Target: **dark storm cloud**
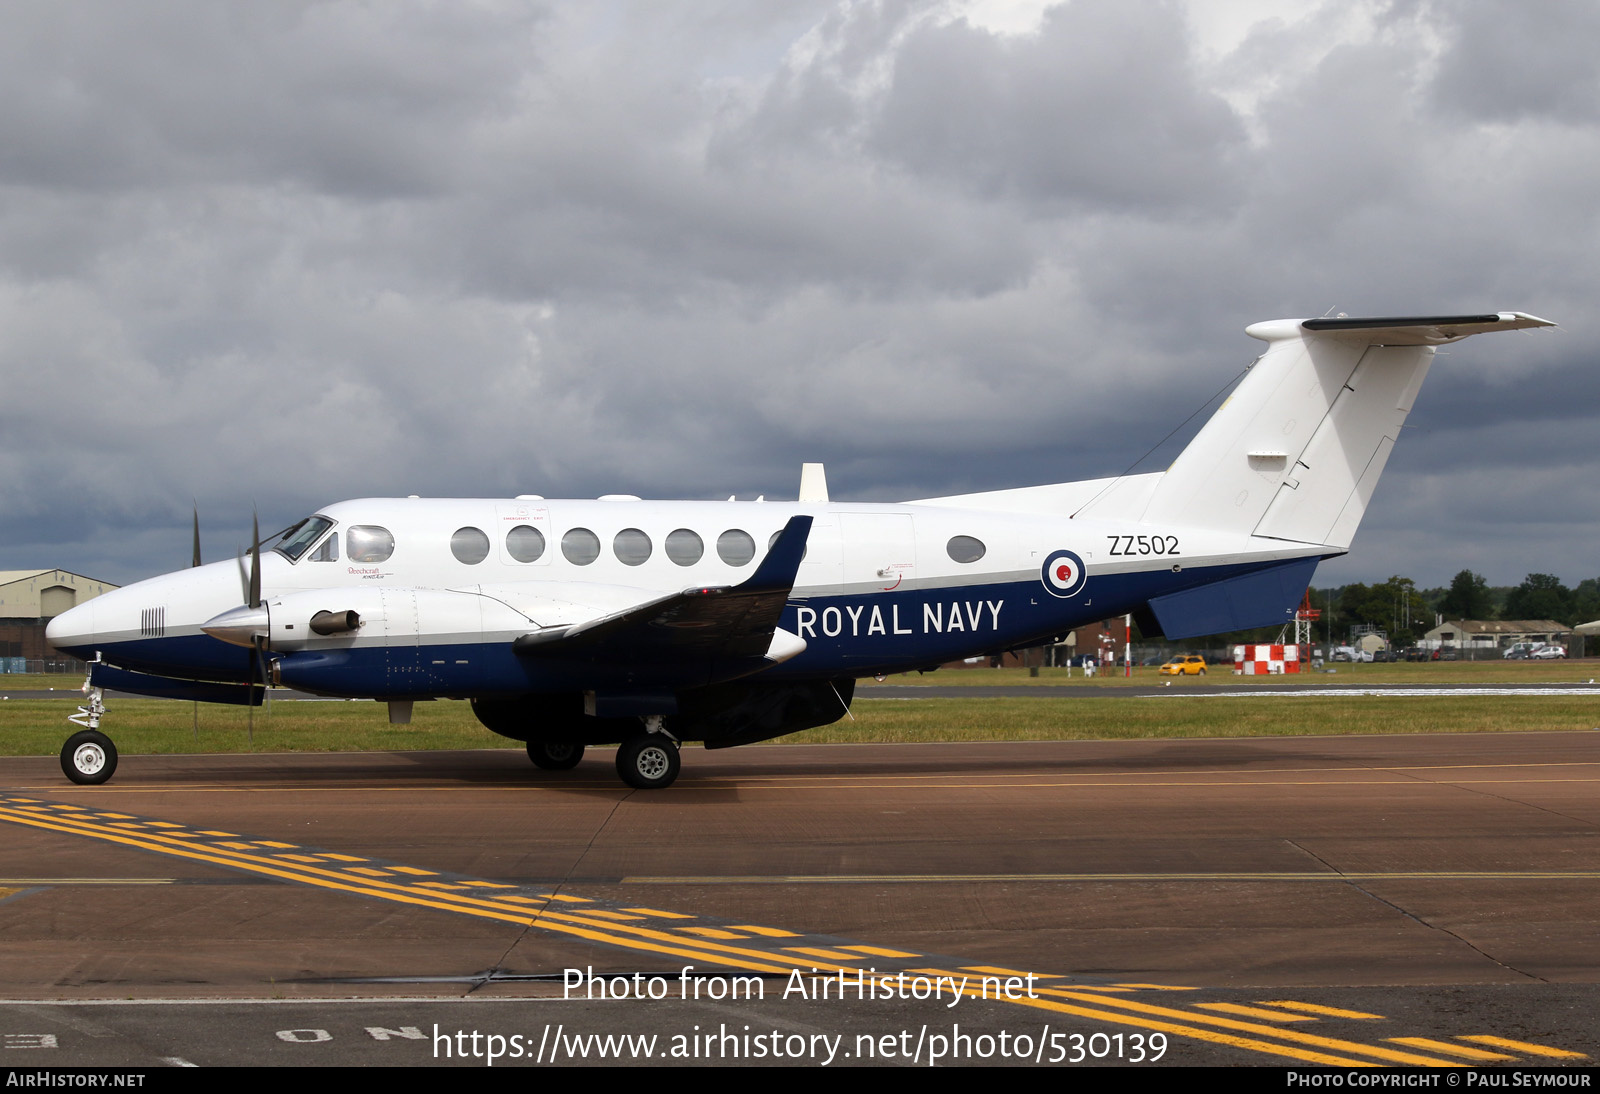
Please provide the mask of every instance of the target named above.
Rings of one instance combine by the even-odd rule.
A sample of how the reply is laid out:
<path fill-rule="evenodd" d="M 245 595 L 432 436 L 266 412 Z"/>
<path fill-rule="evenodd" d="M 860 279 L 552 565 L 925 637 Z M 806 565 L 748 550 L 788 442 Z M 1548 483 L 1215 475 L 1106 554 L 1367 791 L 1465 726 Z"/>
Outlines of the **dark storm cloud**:
<path fill-rule="evenodd" d="M 1531 7 L 1506 0 L 1454 0 L 1432 6 L 1428 13 L 1441 18 L 1447 47 L 1430 91 L 1443 113 L 1454 118 L 1512 123 L 1538 119 L 1585 126 L 1600 119 L 1600 69 L 1595 65 L 1594 46 L 1600 39 L 1600 8 L 1580 0 L 1560 0 Z"/>
<path fill-rule="evenodd" d="M 508 107 L 519 78 L 538 61 L 533 39 L 540 9 L 506 12 L 493 19 L 463 17 L 448 6 L 324 4 L 209 4 L 201 2 L 158 2 L 149 4 L 25 5 L 13 11 L 8 33 L 0 38 L 0 165 L 11 183 L 99 191 L 216 181 L 295 182 L 318 190 L 373 196 L 436 191 L 448 178 L 472 129 Z"/>
<path fill-rule="evenodd" d="M 792 497 L 801 459 L 825 459 L 836 497 L 892 499 L 1118 473 L 1203 405 L 1261 349 L 1241 328 L 1278 315 L 1528 309 L 1568 325 L 1561 338 L 1477 338 L 1441 358 L 1343 573 L 1368 580 L 1407 571 L 1429 584 L 1469 565 L 1507 581 L 1527 572 L 1517 528 L 1540 528 L 1553 557 L 1578 559 L 1597 531 L 1578 436 L 1593 433 L 1597 137 L 1591 76 L 1580 60 L 1586 10 L 1564 7 L 1496 34 L 1501 9 L 1480 5 L 1331 5 L 1287 14 L 1222 44 L 1184 5 L 1080 1 L 1046 10 L 1032 31 L 994 30 L 980 5 L 792 2 L 755 5 L 345 3 L 14 5 L 0 59 L 0 565 L 63 565 L 122 581 L 184 560 L 191 497 L 200 499 L 210 556 L 234 550 L 254 504 L 280 525 L 335 498 L 394 493 Z M 1139 468 L 1160 468 L 1203 414 Z"/>
<path fill-rule="evenodd" d="M 1024 37 L 1000 36 L 959 21 L 920 27 L 908 36 L 896 55 L 891 85 L 871 126 L 873 150 L 920 175 L 955 178 L 981 196 L 1019 198 L 1039 211 L 1059 209 L 1136 209 L 1146 213 L 1229 208 L 1238 200 L 1244 131 L 1230 107 L 1197 80 L 1191 38 L 1180 7 L 1166 4 L 1134 4 L 1088 0 L 1048 11 L 1038 33 Z"/>

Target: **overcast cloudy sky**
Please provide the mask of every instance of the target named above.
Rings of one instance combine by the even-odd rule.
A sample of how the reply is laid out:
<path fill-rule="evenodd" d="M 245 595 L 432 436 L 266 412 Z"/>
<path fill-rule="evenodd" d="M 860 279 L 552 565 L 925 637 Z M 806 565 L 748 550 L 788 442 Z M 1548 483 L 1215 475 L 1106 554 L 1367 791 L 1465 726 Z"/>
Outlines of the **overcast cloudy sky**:
<path fill-rule="evenodd" d="M 1591 3 L 1438 2 L 944 3 L 707 0 L 703 3 L 5 2 L 0 12 L 0 569 L 58 565 L 119 583 L 187 564 L 190 502 L 199 501 L 208 556 L 225 557 L 247 536 L 252 501 L 272 528 L 339 498 L 387 494 L 705 497 L 794 497 L 802 460 L 825 460 L 836 499 L 885 500 L 1117 474 L 1185 419 L 1257 353 L 1247 323 L 1284 316 L 1525 310 L 1562 323 L 1561 332 L 1477 337 L 1441 354 L 1349 558 L 1323 565 L 1318 585 L 1409 574 L 1428 586 L 1469 567 L 1504 585 L 1541 570 L 1573 582 L 1598 574 L 1600 150 L 1600 8 Z M 1176 441 L 1139 467 L 1164 467 Z"/>

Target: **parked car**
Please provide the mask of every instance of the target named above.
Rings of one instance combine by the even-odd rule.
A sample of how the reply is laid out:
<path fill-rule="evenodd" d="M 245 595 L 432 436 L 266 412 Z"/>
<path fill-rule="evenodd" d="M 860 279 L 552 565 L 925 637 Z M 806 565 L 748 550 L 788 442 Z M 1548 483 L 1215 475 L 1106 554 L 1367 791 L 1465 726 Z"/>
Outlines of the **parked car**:
<path fill-rule="evenodd" d="M 1174 657 L 1160 667 L 1158 671 L 1160 675 L 1205 675 L 1207 666 L 1203 656 L 1190 654 Z"/>
<path fill-rule="evenodd" d="M 1559 659 L 1568 656 L 1565 648 L 1554 644 L 1539 646 L 1527 655 L 1531 659 Z"/>

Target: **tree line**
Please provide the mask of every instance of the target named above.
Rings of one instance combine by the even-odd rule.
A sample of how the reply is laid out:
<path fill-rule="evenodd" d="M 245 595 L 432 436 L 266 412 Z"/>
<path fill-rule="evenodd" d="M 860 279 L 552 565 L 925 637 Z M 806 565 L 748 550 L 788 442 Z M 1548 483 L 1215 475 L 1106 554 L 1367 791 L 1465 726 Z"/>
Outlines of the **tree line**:
<path fill-rule="evenodd" d="M 1344 635 L 1354 625 L 1364 624 L 1384 629 L 1396 647 L 1412 645 L 1434 626 L 1436 615 L 1448 620 L 1552 620 L 1570 626 L 1600 618 L 1600 578 L 1589 578 L 1570 589 L 1556 575 L 1529 573 L 1519 586 L 1490 587 L 1482 575 L 1463 569 L 1446 588 L 1419 590 L 1411 579 L 1396 575 L 1380 585 L 1353 584 L 1333 589 L 1311 589 L 1312 606 L 1324 612 L 1316 630 L 1319 634 Z"/>

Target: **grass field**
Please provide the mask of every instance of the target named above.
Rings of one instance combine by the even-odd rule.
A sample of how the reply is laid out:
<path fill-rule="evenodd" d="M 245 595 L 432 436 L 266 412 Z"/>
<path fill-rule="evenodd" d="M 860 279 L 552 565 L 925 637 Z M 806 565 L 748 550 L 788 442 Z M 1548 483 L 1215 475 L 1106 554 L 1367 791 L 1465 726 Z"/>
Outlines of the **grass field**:
<path fill-rule="evenodd" d="M 1600 727 L 1600 701 L 1584 695 L 1420 697 L 1369 695 L 1282 697 L 1184 695 L 1185 684 L 1241 680 L 1221 672 L 1211 677 L 1175 679 L 1171 692 L 1150 698 L 1126 697 L 873 699 L 874 681 L 863 681 L 850 719 L 780 739 L 786 743 L 1234 737 L 1291 735 L 1590 730 Z M 104 727 L 125 753 L 177 753 L 255 751 L 375 751 L 518 746 L 481 728 L 465 702 L 417 703 L 411 725 L 388 725 L 384 708 L 377 703 L 281 701 L 254 714 L 253 745 L 244 708 L 137 699 L 113 699 Z M 1587 681 L 1595 670 L 1587 663 L 1478 663 L 1360 666 L 1352 672 L 1302 677 L 1300 683 L 1522 683 Z M 64 684 L 39 683 L 40 677 L 7 679 L 20 690 L 62 686 L 62 699 L 0 699 L 0 755 L 54 755 L 73 727 L 65 721 L 78 699 L 77 680 Z M 1037 679 L 1021 669 L 943 672 L 928 676 L 891 677 L 885 682 L 965 685 L 1039 683 L 1116 683 L 1122 678 L 1067 679 L 1064 670 L 1043 670 Z M 1296 678 L 1279 676 L 1261 680 L 1280 687 Z M 1135 682 L 1150 683 L 1155 670 L 1146 670 Z"/>

